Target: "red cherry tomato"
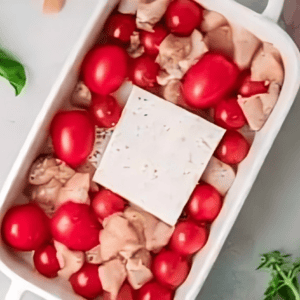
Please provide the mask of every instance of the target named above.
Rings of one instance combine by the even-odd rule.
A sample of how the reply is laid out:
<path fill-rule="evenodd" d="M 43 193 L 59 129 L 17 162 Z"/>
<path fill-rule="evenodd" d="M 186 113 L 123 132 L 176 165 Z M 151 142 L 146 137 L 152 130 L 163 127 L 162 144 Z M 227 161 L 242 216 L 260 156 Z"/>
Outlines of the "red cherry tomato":
<path fill-rule="evenodd" d="M 237 102 L 237 98 L 231 98 L 223 100 L 222 100 L 216 105 L 214 113 L 214 119 L 216 124 L 224 128 L 229 129 L 238 129 L 244 126 L 247 122 L 242 110 Z"/>
<path fill-rule="evenodd" d="M 166 288 L 167 287 L 162 286 L 156 282 L 148 282 L 139 289 L 138 292 L 137 300 L 172 300 L 173 298 L 173 291 Z M 124 300 L 128 300 L 126 299 L 124 298 Z"/>
<path fill-rule="evenodd" d="M 92 201 L 91 205 L 96 215 L 102 220 L 114 213 L 124 211 L 125 205 L 123 198 L 114 193 L 109 190 L 105 189 L 101 190 L 97 193 Z"/>
<path fill-rule="evenodd" d="M 56 250 L 54 246 L 50 244 L 46 244 L 41 247 L 41 248 L 37 249 L 34 253 L 33 259 L 35 267 L 39 273 L 49 278 L 53 278 L 57 276 L 57 272 L 60 270 L 60 266 L 56 256 Z"/>
<path fill-rule="evenodd" d="M 249 76 L 246 76 L 238 92 L 242 97 L 250 97 L 254 95 L 259 94 L 267 93 L 269 85 L 267 85 L 266 86 L 265 81 L 251 81 L 251 75 L 247 75 Z"/>
<path fill-rule="evenodd" d="M 222 201 L 221 196 L 218 192 L 214 187 L 206 183 L 202 183 L 197 185 L 192 194 L 190 198 L 186 208 L 187 214 L 197 221 L 210 223 L 214 221 L 218 215 L 222 207 Z"/>
<path fill-rule="evenodd" d="M 98 222 L 96 217 L 88 205 L 84 204 L 80 204 L 69 201 L 58 208 L 51 220 L 51 229 L 54 239 L 62 243 L 72 250 L 86 251 L 91 249 L 99 244 L 99 232 L 101 227 Z"/>
<path fill-rule="evenodd" d="M 76 167 L 85 161 L 93 149 L 95 137 L 95 130 L 94 126 L 90 120 L 89 115 L 86 111 L 73 110 L 75 111 L 65 111 L 57 113 L 54 117 L 51 124 L 50 131 L 54 149 L 54 151 L 58 157 L 72 167 Z"/>
<path fill-rule="evenodd" d="M 198 226 L 192 221 L 182 221 L 177 223 L 173 234 L 170 241 L 170 245 L 171 249 L 177 252 L 182 255 L 190 255 L 195 253 L 201 249 L 205 245 L 207 241 L 208 235 L 206 228 Z"/>
<path fill-rule="evenodd" d="M 2 225 L 1 230 L 2 237 L 5 243 L 12 247 L 16 250 L 25 251 L 30 251 L 35 250 L 39 248 L 51 238 L 49 226 L 49 220 L 45 213 L 36 205 L 31 203 L 13 207 L 8 210 L 5 215 L 2 221 Z"/>
<path fill-rule="evenodd" d="M 159 70 L 159 64 L 155 63 L 153 59 L 146 55 L 143 55 L 133 60 L 132 66 L 131 68 L 130 77 L 133 83 L 143 88 L 148 88 L 153 87 L 156 85 L 157 81 L 157 77 Z"/>
<path fill-rule="evenodd" d="M 166 29 L 161 25 L 157 24 L 159 25 L 154 26 L 153 31 L 154 32 L 142 31 L 141 30 L 141 35 L 140 40 L 141 38 L 141 43 L 144 47 L 146 55 L 147 54 L 153 56 L 157 56 L 159 52 L 159 47 L 161 43 L 167 35 L 168 33 Z"/>
<path fill-rule="evenodd" d="M 75 293 L 87 299 L 93 299 L 99 296 L 102 292 L 102 285 L 99 278 L 98 270 L 99 266 L 93 264 L 85 263 L 81 269 L 77 272 L 73 274 L 72 275 L 69 280 Z"/>
<path fill-rule="evenodd" d="M 166 24 L 170 31 L 175 34 L 181 36 L 189 36 L 198 25 L 202 22 L 203 18 L 203 10 L 196 2 L 189 0 L 174 0 L 169 5 L 165 16 L 166 20 Z"/>
<path fill-rule="evenodd" d="M 109 19 L 106 25 L 106 29 L 109 36 L 122 42 L 126 43 L 130 41 L 130 38 L 133 32 L 135 31 L 136 27 L 136 21 L 134 16 L 133 15 L 125 14 L 117 13 L 119 14 L 112 15 Z"/>
<path fill-rule="evenodd" d="M 153 273 L 156 279 L 162 284 L 172 289 L 176 288 L 184 282 L 187 277 L 190 268 L 188 263 L 181 255 L 175 252 L 169 250 L 161 251 L 154 259 L 152 269 L 153 267 Z"/>
<path fill-rule="evenodd" d="M 239 73 L 239 70 L 233 61 L 221 54 L 213 53 L 208 53 L 203 55 L 201 59 L 193 66 L 189 70 L 186 74 L 183 85 L 183 93 L 185 102 L 191 107 L 204 109 L 215 105 L 227 94 L 232 91 L 235 87 Z"/>
<path fill-rule="evenodd" d="M 116 300 L 135 300 L 134 295 L 134 291 L 132 287 L 127 283 L 124 283 L 121 288 L 119 292 Z M 109 293 L 105 292 L 104 295 L 103 300 L 112 300 L 112 299 Z M 157 300 L 159 300 L 158 298 Z"/>
<path fill-rule="evenodd" d="M 237 164 L 241 162 L 247 155 L 249 151 L 250 147 L 250 146 L 246 140 L 239 132 L 235 131 L 227 131 L 223 137 L 215 152 L 215 156 L 223 162 L 229 164 Z"/>
<path fill-rule="evenodd" d="M 90 105 L 89 111 L 91 115 L 95 125 L 99 127 L 103 127 L 108 128 L 115 126 L 118 122 L 122 112 L 122 108 L 121 107 L 113 96 L 109 95 L 103 96 L 98 94 L 94 94 L 93 93 L 91 107 Z"/>
<path fill-rule="evenodd" d="M 127 75 L 127 70 L 128 56 L 126 52 L 123 48 L 116 45 L 106 45 L 102 46 L 97 46 L 88 52 L 83 62 L 82 67 L 82 74 L 84 82 L 90 90 L 96 93 L 103 95 L 107 95 L 117 90 L 121 85 L 125 79 Z"/>

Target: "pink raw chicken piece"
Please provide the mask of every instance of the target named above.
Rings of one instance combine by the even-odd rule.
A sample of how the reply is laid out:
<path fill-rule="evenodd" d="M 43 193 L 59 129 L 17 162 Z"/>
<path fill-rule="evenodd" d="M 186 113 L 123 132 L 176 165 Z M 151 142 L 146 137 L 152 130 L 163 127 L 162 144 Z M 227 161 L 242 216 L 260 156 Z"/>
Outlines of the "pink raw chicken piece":
<path fill-rule="evenodd" d="M 115 300 L 116 299 L 120 289 L 124 282 L 127 276 L 127 274 L 124 263 L 118 258 L 116 258 L 101 265 L 98 270 L 101 283 L 104 291 L 110 293 L 111 299 L 111 300 Z"/>
<path fill-rule="evenodd" d="M 232 38 L 232 31 L 229 25 L 224 25 L 218 27 L 211 30 L 205 35 L 204 40 L 205 43 L 210 51 L 213 51 L 222 53 L 230 57 L 233 57 L 234 50 L 234 46 Z"/>
<path fill-rule="evenodd" d="M 103 260 L 101 256 L 101 246 L 100 244 L 95 247 L 89 250 L 84 254 L 86 254 L 86 258 L 87 262 L 91 263 L 92 264 L 99 264 L 103 263 Z"/>
<path fill-rule="evenodd" d="M 144 52 L 144 46 L 141 45 L 140 40 L 140 32 L 136 31 L 134 31 L 130 38 L 130 45 L 127 49 L 128 54 L 133 58 L 136 58 L 141 56 Z"/>
<path fill-rule="evenodd" d="M 112 259 L 117 256 L 120 252 L 127 253 L 127 257 L 131 257 L 136 251 L 142 248 L 144 243 L 143 236 L 139 236 L 139 235 L 135 229 L 129 222 L 128 220 L 123 217 L 121 213 L 117 213 L 107 218 L 103 222 L 103 229 L 100 233 L 101 255 L 102 259 L 105 261 Z"/>
<path fill-rule="evenodd" d="M 224 16 L 216 12 L 212 11 L 204 10 L 203 15 L 203 20 L 201 24 L 200 29 L 201 31 L 206 33 L 211 31 L 219 27 L 226 25 L 228 25 L 228 22 Z"/>
<path fill-rule="evenodd" d="M 169 4 L 172 0 L 143 0 L 138 3 L 136 19 L 137 28 L 147 31 L 153 31 L 153 28 L 155 24 L 159 22 L 165 13 Z"/>
<path fill-rule="evenodd" d="M 271 82 L 269 88 L 268 93 L 255 95 L 251 97 L 247 98 L 241 98 L 243 97 L 238 98 L 238 102 L 246 118 L 251 129 L 256 131 L 260 130 L 268 118 L 276 103 L 278 99 L 280 91 L 280 86 L 275 82 Z"/>
<path fill-rule="evenodd" d="M 66 163 L 58 159 L 49 156 L 43 157 L 36 160 L 33 164 L 30 171 L 29 178 L 29 183 L 35 185 L 39 185 L 47 183 L 53 178 L 54 178 L 64 184 L 75 174 L 75 171 L 69 167 Z"/>
<path fill-rule="evenodd" d="M 34 200 L 44 211 L 49 217 L 53 217 L 52 216 L 55 211 L 55 204 L 60 190 L 63 184 L 54 178 L 47 183 L 46 184 L 33 186 L 32 195 L 32 200 Z"/>
<path fill-rule="evenodd" d="M 247 124 L 240 129 L 238 131 L 243 135 L 250 145 L 253 143 L 255 135 L 255 131 L 251 129 L 249 125 Z"/>
<path fill-rule="evenodd" d="M 181 81 L 177 79 L 172 79 L 174 80 L 170 80 L 164 88 L 163 91 L 163 96 L 166 100 L 175 104 L 179 104 L 181 102 L 183 95 L 182 97 L 181 89 L 182 85 Z"/>
<path fill-rule="evenodd" d="M 265 81 L 274 82 L 282 86 L 284 79 L 284 72 L 281 57 L 279 52 L 272 44 L 264 42 L 262 46 L 257 53 L 254 58 L 252 62 L 251 69 L 251 80 L 256 81 Z"/>
<path fill-rule="evenodd" d="M 136 14 L 138 7 L 139 3 L 145 1 L 143 0 L 121 0 L 118 7 L 118 11 L 121 13 L 126 14 Z"/>
<path fill-rule="evenodd" d="M 149 251 L 158 251 L 166 245 L 167 245 L 174 231 L 174 227 L 170 226 L 163 222 L 158 219 L 151 214 L 135 206 L 133 206 L 128 208 L 124 211 L 124 215 L 129 221 L 139 219 L 143 224 L 144 233 L 146 241 L 146 249 Z"/>
<path fill-rule="evenodd" d="M 201 178 L 201 180 L 211 185 L 223 196 L 225 195 L 233 183 L 235 179 L 235 173 L 232 167 L 222 162 L 216 158 L 212 157 L 209 162 Z"/>
<path fill-rule="evenodd" d="M 58 275 L 68 280 L 69 280 L 70 276 L 80 270 L 84 263 L 85 259 L 84 253 L 80 251 L 75 251 L 69 250 L 66 246 L 61 243 L 57 241 L 54 241 L 54 246 L 57 252 L 57 254 L 56 255 L 61 269 L 58 273 Z"/>
<path fill-rule="evenodd" d="M 72 105 L 82 108 L 87 108 L 90 106 L 92 97 L 91 93 L 89 89 L 84 83 L 83 81 L 79 81 L 76 86 L 71 97 L 71 101 Z"/>
<path fill-rule="evenodd" d="M 60 190 L 55 204 L 57 209 L 60 206 L 64 203 L 70 201 L 77 203 L 86 204 L 90 205 L 90 201 L 88 193 L 90 184 L 90 177 L 88 173 L 76 173 Z"/>
<path fill-rule="evenodd" d="M 257 51 L 261 44 L 261 41 L 255 36 L 250 32 L 239 25 L 231 22 L 232 36 L 234 48 L 234 54 L 233 58 L 236 63 L 240 69 L 244 69 L 249 68 L 254 55 Z"/>
<path fill-rule="evenodd" d="M 90 182 L 90 189 L 92 192 L 96 192 L 100 190 L 98 184 L 92 180 L 93 177 L 95 173 L 96 169 L 94 165 L 89 161 L 87 161 L 87 162 L 80 166 L 76 168 L 76 171 L 80 173 L 87 173 L 89 174 Z"/>
<path fill-rule="evenodd" d="M 138 251 L 132 258 L 128 259 L 126 264 L 127 276 L 128 281 L 130 284 L 134 289 L 138 289 L 142 287 L 146 282 L 150 281 L 153 277 L 153 275 L 150 269 L 151 261 L 151 257 L 150 252 L 143 248 Z"/>
<path fill-rule="evenodd" d="M 194 30 L 190 37 L 180 37 L 170 34 L 164 39 L 160 45 L 159 49 L 159 53 L 155 61 L 159 64 L 163 71 L 161 71 L 157 78 L 158 83 L 161 85 L 167 85 L 170 80 L 177 79 L 181 79 L 191 66 L 195 64 L 200 58 L 204 53 L 208 51 L 206 44 L 204 43 L 202 34 L 198 30 Z"/>

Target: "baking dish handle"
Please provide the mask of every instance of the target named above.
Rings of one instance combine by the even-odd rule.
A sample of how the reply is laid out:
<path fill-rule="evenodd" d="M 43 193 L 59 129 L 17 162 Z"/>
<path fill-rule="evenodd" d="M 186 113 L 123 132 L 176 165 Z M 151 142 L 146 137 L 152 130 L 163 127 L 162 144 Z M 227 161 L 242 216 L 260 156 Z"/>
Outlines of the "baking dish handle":
<path fill-rule="evenodd" d="M 281 14 L 284 4 L 285 0 L 268 0 L 268 2 L 267 6 L 263 12 L 262 15 L 267 18 L 270 19 L 276 23 L 277 23 Z"/>
<path fill-rule="evenodd" d="M 23 295 L 26 290 L 21 283 L 17 280 L 12 280 L 11 284 L 5 298 L 5 300 L 19 300 L 21 299 Z"/>

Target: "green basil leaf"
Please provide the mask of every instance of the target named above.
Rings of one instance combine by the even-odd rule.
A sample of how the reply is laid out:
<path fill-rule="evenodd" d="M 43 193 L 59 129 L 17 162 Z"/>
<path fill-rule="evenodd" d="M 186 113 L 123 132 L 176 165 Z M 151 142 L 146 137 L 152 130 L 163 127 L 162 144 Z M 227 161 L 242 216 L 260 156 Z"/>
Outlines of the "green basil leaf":
<path fill-rule="evenodd" d="M 1 76 L 8 80 L 13 87 L 14 87 L 16 94 L 17 95 L 19 95 L 24 87 L 26 83 L 26 77 L 25 70 L 22 64 L 14 59 L 14 58 L 2 50 L 0 48 L 0 76 Z"/>

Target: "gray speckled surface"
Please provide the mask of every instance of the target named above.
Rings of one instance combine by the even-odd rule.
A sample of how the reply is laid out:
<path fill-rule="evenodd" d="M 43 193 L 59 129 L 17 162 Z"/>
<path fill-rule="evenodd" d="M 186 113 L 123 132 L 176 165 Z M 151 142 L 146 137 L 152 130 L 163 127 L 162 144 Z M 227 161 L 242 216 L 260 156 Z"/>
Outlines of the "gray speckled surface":
<path fill-rule="evenodd" d="M 260 300 L 269 279 L 267 274 L 255 270 L 259 262 L 259 255 L 265 252 L 277 249 L 286 251 L 300 257 L 300 237 L 299 233 L 300 223 L 299 215 L 300 209 L 300 140 L 299 136 L 300 104 L 300 92 L 274 144 L 235 224 L 220 254 L 197 299 L 206 300 Z M 15 98 L 12 90 L 0 79 L 0 137 L 1 143 L 0 154 L 0 189 L 27 135 L 29 130 L 67 55 L 79 34 L 95 4 L 98 0 L 85 1 L 84 9 L 80 0 L 69 0 L 63 12 L 55 17 L 45 17 L 41 15 L 36 5 L 39 1 L 2 0 L 0 14 L 0 44 L 10 49 L 24 61 L 28 67 L 29 73 L 29 84 L 26 94 L 21 98 Z M 267 1 L 253 0 L 238 0 L 242 3 L 261 13 Z M 0 272 L 0 299 L 4 299 L 10 280 Z M 42 298 L 27 292 L 22 299 L 27 300 L 37 300 Z"/>

